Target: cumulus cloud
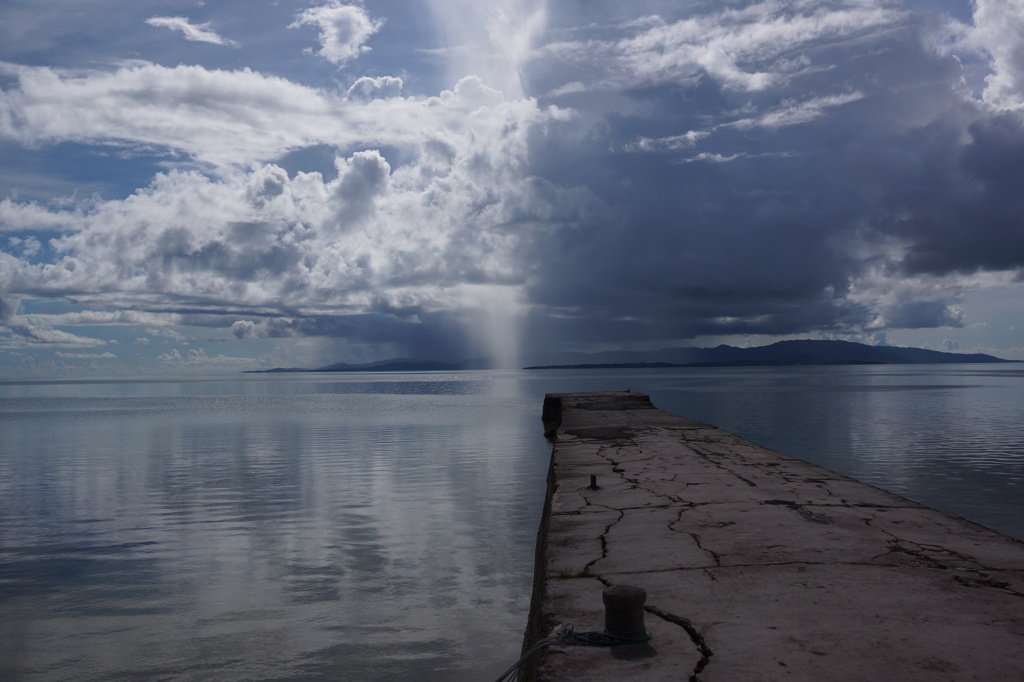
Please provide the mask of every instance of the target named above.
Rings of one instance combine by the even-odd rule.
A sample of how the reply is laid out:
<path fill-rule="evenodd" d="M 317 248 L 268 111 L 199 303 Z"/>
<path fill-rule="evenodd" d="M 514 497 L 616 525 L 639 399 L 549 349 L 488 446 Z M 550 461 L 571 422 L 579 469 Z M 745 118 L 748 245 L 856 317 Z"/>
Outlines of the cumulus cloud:
<path fill-rule="evenodd" d="M 182 320 L 179 315 L 171 314 L 149 313 L 136 310 L 81 310 L 81 311 L 57 313 L 35 313 L 23 315 L 24 319 L 28 320 L 35 324 L 50 326 L 111 325 L 173 324 Z"/>
<path fill-rule="evenodd" d="M 372 212 L 376 203 L 387 191 L 391 168 L 377 150 L 356 152 L 352 157 L 345 159 L 337 159 L 338 178 L 333 187 L 333 199 L 340 229 L 345 230 L 369 216 Z"/>
<path fill-rule="evenodd" d="M 5 324 L 14 318 L 18 311 L 20 304 L 20 297 L 5 295 L 7 296 L 0 296 L 0 324 Z"/>
<path fill-rule="evenodd" d="M 983 95 L 986 102 L 1000 109 L 1018 109 L 1024 106 L 1024 17 L 1024 6 L 1015 0 L 976 0 L 973 4 L 973 21 L 969 26 L 955 23 L 950 32 L 955 36 L 954 44 L 950 48 L 953 52 L 974 51 L 984 54 L 989 62 L 992 71 L 984 78 L 985 84 Z"/>
<path fill-rule="evenodd" d="M 179 324 L 200 314 L 234 316 L 224 324 L 239 338 L 330 335 L 380 339 L 384 327 L 409 340 L 425 341 L 415 328 L 445 315 L 453 329 L 463 309 L 488 305 L 487 287 L 519 286 L 532 268 L 521 261 L 522 245 L 539 226 L 529 215 L 534 181 L 524 170 L 532 132 L 559 111 L 542 109 L 532 100 L 510 101 L 472 76 L 435 98 L 369 100 L 350 113 L 351 127 L 311 126 L 309 143 L 349 146 L 361 141 L 363 150 L 336 154 L 334 178 L 315 172 L 289 173 L 274 163 L 252 163 L 245 167 L 224 167 L 217 175 L 181 170 L 158 174 L 150 185 L 123 199 L 92 202 L 88 210 L 71 213 L 41 208 L 18 214 L 27 226 L 34 217 L 42 227 L 59 221 L 66 229 L 48 243 L 56 257 L 49 263 L 34 265 L 8 254 L 0 254 L 0 282 L 6 287 L 40 296 L 60 296 L 73 291 L 77 300 L 94 308 L 129 304 L 144 310 L 131 318 L 138 324 Z M 400 161 L 393 165 L 374 144 L 379 141 Z M 343 117 L 355 105 L 334 102 Z M 127 321 L 112 315 L 105 324 Z M 255 74 L 236 73 L 243 81 Z"/>
<path fill-rule="evenodd" d="M 15 343 L 20 344 L 37 344 L 67 346 L 92 346 L 105 345 L 107 341 L 82 336 L 56 329 L 35 326 L 12 320 L 7 326 Z"/>
<path fill-rule="evenodd" d="M 483 84 L 478 77 L 467 77 L 436 97 L 407 98 L 393 97 L 367 102 L 244 69 L 237 71 L 210 70 L 196 66 L 165 67 L 141 62 L 112 71 L 64 72 L 46 67 L 18 67 L 10 70 L 18 78 L 18 88 L 0 92 L 0 137 L 30 145 L 71 141 L 145 148 L 160 147 L 186 154 L 196 161 L 217 166 L 243 165 L 272 160 L 292 150 L 324 144 L 344 149 L 377 144 L 416 145 L 428 138 L 466 130 L 478 123 L 467 116 L 483 106 L 502 110 L 478 115 L 479 122 L 510 112 L 525 119 L 551 115 L 551 111 L 539 112 L 535 100 L 504 101 L 501 93 Z M 38 204 L 0 201 L 0 218 L 24 229 L 76 227 L 92 209 L 88 201 L 71 211 L 53 212 Z M 392 81 L 377 79 L 384 89 L 397 85 Z"/>
<path fill-rule="evenodd" d="M 212 30 L 209 23 L 199 24 L 192 24 L 186 17 L 152 17 L 145 21 L 151 26 L 165 28 L 183 33 L 185 40 L 237 47 L 239 43 L 222 37 Z"/>
<path fill-rule="evenodd" d="M 238 320 L 231 325 L 231 330 L 237 339 L 256 338 L 256 325 L 253 321 L 247 320 Z"/>
<path fill-rule="evenodd" d="M 299 325 L 296 320 L 285 318 L 264 319 L 257 322 L 249 320 L 238 320 L 231 325 L 231 331 L 237 339 L 265 338 L 284 338 L 299 335 Z"/>
<path fill-rule="evenodd" d="M 10 232 L 30 230 L 38 230 L 63 229 L 76 224 L 84 210 L 88 210 L 87 206 L 81 205 L 69 211 L 55 211 L 50 207 L 43 206 L 35 202 L 16 202 L 8 197 L 0 202 L 0 232 Z M 12 111 L 3 108 L 5 103 L 4 93 L 0 91 L 0 111 L 5 115 L 14 115 Z M 3 120 L 0 116 L 0 135 L 5 133 Z M 13 129 L 8 127 L 7 132 L 13 133 Z"/>
<path fill-rule="evenodd" d="M 925 36 L 929 24 L 899 5 L 885 2 L 797 3 L 754 2 L 611 26 L 585 24 L 540 49 L 552 61 L 536 66 L 535 78 L 562 103 L 578 107 L 584 118 L 545 138 L 546 147 L 534 156 L 540 175 L 588 187 L 603 206 L 590 221 L 567 221 L 534 251 L 545 275 L 532 281 L 529 298 L 551 314 L 544 332 L 552 339 L 600 334 L 612 344 L 631 338 L 682 339 L 698 335 L 829 333 L 881 328 L 962 327 L 961 277 L 983 270 L 1021 270 L 1024 248 L 1010 224 L 1024 215 L 1007 182 L 1017 182 L 1021 117 L 985 108 L 964 87 L 960 60 L 933 51 Z M 946 283 L 937 289 L 915 290 L 899 301 L 885 294 L 905 279 L 926 275 Z M 592 99 L 579 83 L 619 94 Z M 573 69 L 552 68 L 566 59 Z"/>
<path fill-rule="evenodd" d="M 401 78 L 386 76 L 377 78 L 363 77 L 356 80 L 348 90 L 347 97 L 352 100 L 365 101 L 401 96 L 403 82 Z"/>
<path fill-rule="evenodd" d="M 171 68 L 140 62 L 111 71 L 66 72 L 46 67 L 18 67 L 10 70 L 18 78 L 18 88 L 0 92 L 0 136 L 25 144 L 56 143 L 68 141 L 165 147 L 183 152 L 199 160 L 216 164 L 241 163 L 274 157 L 291 148 L 311 144 L 346 127 L 345 117 L 335 98 L 319 90 L 245 69 L 228 72 L 183 65 Z M 12 204 L 1 209 L 22 224 L 41 219 L 53 221 L 76 219 L 74 214 L 47 215 L 37 206 Z"/>
<path fill-rule="evenodd" d="M 183 355 L 177 348 L 158 356 L 157 360 L 164 370 L 189 373 L 195 372 L 228 371 L 236 372 L 242 369 L 252 366 L 252 360 L 248 358 L 241 358 L 220 354 L 209 356 L 203 348 L 193 348 L 188 350 Z"/>
<path fill-rule="evenodd" d="M 383 26 L 383 20 L 373 20 L 362 6 L 344 4 L 338 0 L 334 0 L 324 5 L 304 10 L 290 27 L 295 28 L 306 25 L 313 25 L 319 27 L 319 39 L 321 47 L 317 53 L 332 63 L 341 65 L 372 49 L 364 44 Z"/>
<path fill-rule="evenodd" d="M 172 351 L 159 355 L 157 359 L 160 363 L 175 363 L 180 362 L 184 359 L 181 354 L 177 349 L 173 349 Z"/>
<path fill-rule="evenodd" d="M 87 346 L 106 345 L 106 341 L 82 336 L 56 329 L 41 323 L 32 316 L 20 315 L 21 296 L 4 295 L 0 297 L 0 332 L 7 331 L 6 344 L 0 336 L 0 347 L 22 347 L 28 345 Z"/>
<path fill-rule="evenodd" d="M 159 173 L 131 195 L 56 205 L 0 201 L 0 224 L 9 236 L 0 258 L 0 289 L 16 296 L 71 298 L 91 310 L 131 311 L 154 318 L 111 317 L 99 323 L 219 327 L 239 340 L 312 337 L 430 352 L 468 350 L 487 334 L 509 338 L 519 332 L 484 311 L 520 318 L 535 349 L 681 342 L 698 336 L 879 335 L 894 329 L 960 328 L 971 315 L 963 293 L 994 271 L 1010 281 L 1024 273 L 1024 206 L 1018 196 L 1024 173 L 1024 119 L 1017 102 L 1015 19 L 996 27 L 997 0 L 978 2 L 974 25 L 949 31 L 956 41 L 937 49 L 936 19 L 889 0 L 768 1 L 699 5 L 665 2 L 552 4 L 507 0 L 491 4 L 427 2 L 450 34 L 444 51 L 430 55 L 461 71 L 452 88 L 431 96 L 407 93 L 422 80 L 366 75 L 345 88 L 317 87 L 254 71 L 133 63 L 102 71 L 4 65 L 11 84 L 0 92 L 0 136 L 12 143 L 37 146 L 66 141 L 169 150 L 193 165 Z M 380 26 L 362 7 L 334 2 L 303 12 L 294 25 L 320 28 L 322 56 L 340 66 L 359 56 Z M 992 73 L 982 97 L 970 92 L 963 69 L 967 51 L 988 61 Z M 20 323 L 53 329 L 61 319 L 26 317 Z M 314 166 L 295 161 L 311 149 L 321 161 Z M 189 361 L 179 352 L 166 354 L 166 362 Z"/>
<path fill-rule="evenodd" d="M 98 354 L 94 353 L 66 353 L 58 351 L 54 354 L 58 357 L 65 359 L 113 359 L 117 357 L 115 354 L 108 352 Z"/>
<path fill-rule="evenodd" d="M 189 340 L 189 337 L 173 329 L 167 328 L 146 328 L 145 333 L 151 337 L 158 338 L 167 338 L 179 343 L 185 342 Z"/>

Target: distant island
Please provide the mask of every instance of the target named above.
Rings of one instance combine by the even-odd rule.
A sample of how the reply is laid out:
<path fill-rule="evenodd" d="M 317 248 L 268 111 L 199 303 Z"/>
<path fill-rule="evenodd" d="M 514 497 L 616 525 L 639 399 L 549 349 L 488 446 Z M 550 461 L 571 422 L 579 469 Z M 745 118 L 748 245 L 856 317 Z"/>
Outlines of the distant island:
<path fill-rule="evenodd" d="M 779 366 L 816 365 L 992 363 L 1015 362 L 984 354 L 962 354 L 915 348 L 887 346 L 871 346 L 859 343 L 835 340 L 790 340 L 759 347 L 741 348 L 725 345 L 709 348 L 690 347 L 635 353 L 629 358 L 594 358 L 589 361 L 536 365 L 525 369 L 680 367 Z"/>
<path fill-rule="evenodd" d="M 877 346 L 839 340 L 791 340 L 758 347 L 744 348 L 722 345 L 712 348 L 685 347 L 642 352 L 634 351 L 608 351 L 594 354 L 578 353 L 552 354 L 547 362 L 522 368 L 528 370 L 555 369 L 664 368 L 695 367 L 832 365 L 996 363 L 1016 362 L 981 353 L 964 354 L 905 347 Z M 438 372 L 495 369 L 493 361 L 481 358 L 452 363 L 404 358 L 397 358 L 361 364 L 337 363 L 317 368 L 277 368 L 266 370 L 251 370 L 247 373 L 321 372 L 410 372 L 415 371 Z"/>

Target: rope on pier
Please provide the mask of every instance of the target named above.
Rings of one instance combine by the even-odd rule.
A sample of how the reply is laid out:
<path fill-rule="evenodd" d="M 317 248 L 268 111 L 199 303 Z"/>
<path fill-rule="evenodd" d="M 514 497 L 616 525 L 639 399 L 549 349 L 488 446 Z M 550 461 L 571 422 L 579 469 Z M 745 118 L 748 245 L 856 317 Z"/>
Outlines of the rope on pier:
<path fill-rule="evenodd" d="M 529 658 L 545 647 L 559 644 L 563 645 L 580 644 L 592 646 L 615 646 L 644 643 L 651 639 L 651 635 L 647 632 L 642 638 L 623 638 L 604 632 L 595 631 L 579 633 L 575 633 L 573 624 L 562 624 L 554 629 L 549 636 L 538 641 L 514 664 L 499 677 L 495 682 L 511 682 L 522 669 Z"/>
<path fill-rule="evenodd" d="M 572 624 L 564 624 L 555 628 L 549 636 L 538 641 L 515 663 L 500 676 L 497 678 L 496 682 L 508 682 L 514 679 L 521 670 L 529 658 L 545 647 L 557 644 L 567 644 L 572 643 L 574 635 Z"/>
<path fill-rule="evenodd" d="M 585 644 L 592 646 L 617 646 L 631 644 L 638 644 L 646 642 L 651 639 L 651 635 L 647 632 L 643 637 L 637 638 L 625 638 L 610 634 L 606 632 L 595 632 L 578 633 L 574 635 L 575 639 Z"/>

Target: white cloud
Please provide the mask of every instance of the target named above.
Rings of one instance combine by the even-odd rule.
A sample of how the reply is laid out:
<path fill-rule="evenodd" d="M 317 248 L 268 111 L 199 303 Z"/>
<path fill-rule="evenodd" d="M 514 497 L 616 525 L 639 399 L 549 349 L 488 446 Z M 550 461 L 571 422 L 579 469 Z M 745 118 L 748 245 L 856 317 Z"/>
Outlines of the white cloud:
<path fill-rule="evenodd" d="M 742 158 L 747 158 L 749 155 L 739 153 L 730 155 L 726 155 L 710 152 L 701 152 L 701 153 L 683 160 L 685 163 L 700 161 L 715 163 L 725 163 Z"/>
<path fill-rule="evenodd" d="M 112 359 L 117 357 L 114 353 L 107 352 L 99 354 L 91 353 L 66 353 L 58 351 L 54 354 L 58 357 L 66 359 Z"/>
<path fill-rule="evenodd" d="M 34 235 L 26 238 L 11 237 L 7 240 L 8 244 L 12 251 L 20 251 L 23 257 L 31 257 L 37 254 L 42 247 L 41 243 Z"/>
<path fill-rule="evenodd" d="M 20 307 L 21 297 L 17 296 L 5 295 L 0 298 L 0 324 L 5 324 L 16 317 Z"/>
<path fill-rule="evenodd" d="M 95 346 L 104 345 L 108 342 L 103 340 L 81 336 L 56 329 L 35 326 L 12 320 L 7 326 L 16 345 L 29 344 L 38 344 L 68 346 Z"/>
<path fill-rule="evenodd" d="M 250 320 L 238 320 L 231 325 L 231 331 L 237 339 L 267 338 L 285 338 L 300 335 L 300 325 L 298 321 L 288 318 L 272 318 L 254 322 Z"/>
<path fill-rule="evenodd" d="M 635 152 L 641 152 L 667 150 L 675 150 L 692 147 L 711 134 L 711 131 L 697 131 L 691 130 L 683 134 L 657 138 L 641 137 L 637 140 L 624 146 L 624 151 Z"/>
<path fill-rule="evenodd" d="M 65 72 L 45 67 L 14 67 L 1 70 L 18 76 L 19 88 L 0 91 L 0 137 L 26 144 L 53 143 L 68 141 L 171 148 L 213 164 L 246 163 L 254 159 L 265 159 L 347 129 L 341 98 L 289 81 L 244 70 L 226 72 L 195 66 L 166 67 L 140 62 L 112 71 Z M 2 209 L 22 222 L 38 217 L 39 206 Z M 75 216 L 51 215 L 52 221 Z"/>
<path fill-rule="evenodd" d="M 338 221 L 337 228 L 345 232 L 371 215 L 379 198 L 387 193 L 391 167 L 377 150 L 357 152 L 348 159 L 337 158 L 336 164 L 339 174 L 337 181 L 333 185 L 333 204 Z"/>
<path fill-rule="evenodd" d="M 203 348 L 191 348 L 184 355 L 176 349 L 157 357 L 157 361 L 166 369 L 189 372 L 196 371 L 236 371 L 240 369 L 249 368 L 256 364 L 252 358 L 245 358 L 235 357 L 219 354 L 210 357 Z"/>
<path fill-rule="evenodd" d="M 0 297 L 0 331 L 6 330 L 8 334 L 6 341 L 0 336 L 0 347 L 23 347 L 29 345 L 92 346 L 105 345 L 106 341 L 82 336 L 52 328 L 39 318 L 43 316 L 20 315 L 22 297 L 9 295 Z M 4 263 L 0 260 L 0 274 Z M 0 251 L 0 256 L 5 255 Z M 0 291 L 5 289 L 0 286 Z"/>
<path fill-rule="evenodd" d="M 966 28 L 962 45 L 990 54 L 992 73 L 986 77 L 985 101 L 999 108 L 1024 108 L 1024 3 L 1019 0 L 974 0 L 974 26 Z"/>
<path fill-rule="evenodd" d="M 180 322 L 180 315 L 161 313 L 150 313 L 133 310 L 118 310 L 110 311 L 85 310 L 76 312 L 56 313 L 38 313 L 26 314 L 21 317 L 33 324 L 48 326 L 69 326 L 88 325 L 92 326 L 109 325 L 137 325 L 174 324 Z"/>
<path fill-rule="evenodd" d="M 20 87 L 0 92 L 0 137 L 31 145 L 69 141 L 149 148 L 156 146 L 184 152 L 196 160 L 216 166 L 249 164 L 273 159 L 292 149 L 322 144 L 345 148 L 380 145 L 418 145 L 428 137 L 466 130 L 475 124 L 470 117 L 480 107 L 501 108 L 486 116 L 499 117 L 508 112 L 527 118 L 553 115 L 554 109 L 541 114 L 533 100 L 504 101 L 501 94 L 472 77 L 461 80 L 453 90 L 431 98 L 392 97 L 365 102 L 250 71 L 217 71 L 195 66 L 164 67 L 152 64 L 134 64 L 112 71 L 64 72 L 44 67 L 14 67 L 7 70 L 18 76 Z M 9 218 L 11 226 L 77 226 L 90 206 L 70 212 L 52 212 L 41 206 L 4 200 L 0 205 L 0 218 Z M 393 89 L 395 82 L 377 81 Z"/>
<path fill-rule="evenodd" d="M 254 338 L 257 336 L 256 331 L 256 324 L 249 320 L 240 320 L 235 322 L 231 326 L 231 331 L 238 339 Z"/>
<path fill-rule="evenodd" d="M 998 25 L 995 0 L 980 1 L 974 50 L 988 50 L 994 71 L 983 103 L 966 93 L 962 65 L 929 42 L 930 20 L 890 0 L 818 0 L 711 3 L 571 3 L 572 7 L 535 0 L 427 0 L 441 47 L 399 77 L 387 76 L 401 50 L 365 51 L 388 33 L 360 5 L 321 2 L 293 24 L 318 28 L 322 56 L 340 66 L 364 54 L 366 77 L 333 81 L 327 65 L 304 71 L 302 83 L 258 72 L 133 62 L 101 70 L 1 65 L 0 140 L 35 148 L 60 142 L 105 145 L 101 153 L 162 155 L 178 169 L 151 176 L 133 193 L 53 204 L 0 200 L 6 252 L 0 253 L 0 290 L 20 296 L 69 298 L 90 310 L 72 314 L 23 316 L 14 322 L 42 329 L 78 324 L 218 326 L 238 339 L 321 337 L 356 338 L 360 348 L 409 346 L 439 348 L 452 327 L 486 325 L 481 308 L 536 315 L 537 344 L 574 339 L 606 344 L 717 335 L 880 332 L 895 326 L 960 325 L 970 316 L 959 273 L 988 269 L 1019 272 L 1019 181 L 1023 176 L 1016 19 Z M 455 86 L 433 97 L 410 93 L 446 68 Z M 545 108 L 523 93 L 544 92 L 572 109 Z M 186 362 L 185 350 L 164 359 Z"/>
<path fill-rule="evenodd" d="M 892 267 L 902 255 L 902 249 L 897 247 L 888 252 L 884 260 L 875 260 L 875 267 L 869 268 L 853 281 L 849 295 L 852 300 L 863 302 L 875 311 L 875 317 L 865 325 L 865 330 L 902 329 L 919 329 L 943 327 L 964 327 L 966 316 L 962 303 L 966 291 L 979 286 L 981 282 L 1000 278 L 992 278 L 987 275 L 932 276 L 924 275 L 909 278 Z"/>
<path fill-rule="evenodd" d="M 34 202 L 17 202 L 10 199 L 0 200 L 0 231 L 49 230 L 58 230 L 72 228 L 79 224 L 85 202 L 77 208 L 71 212 L 56 210 L 46 207 Z M 3 95 L 0 93 L 0 112 L 3 112 Z M 0 121 L 0 135 L 2 135 L 3 125 Z"/>
<path fill-rule="evenodd" d="M 199 24 L 192 24 L 186 17 L 152 17 L 145 21 L 151 26 L 165 28 L 183 33 L 186 40 L 221 45 L 238 47 L 238 43 L 222 37 L 212 30 L 209 23 Z"/>
<path fill-rule="evenodd" d="M 239 336 L 301 334 L 317 329 L 308 317 L 319 315 L 392 314 L 401 310 L 450 311 L 481 304 L 479 286 L 521 286 L 529 270 L 518 247 L 537 228 L 532 212 L 548 210 L 551 197 L 529 202 L 534 180 L 525 172 L 529 137 L 547 121 L 565 117 L 556 110 L 541 110 L 533 100 L 511 100 L 471 76 L 434 98 L 388 98 L 353 104 L 248 72 L 226 73 L 144 66 L 146 73 L 177 83 L 182 98 L 211 79 L 237 90 L 246 83 L 273 95 L 259 113 L 302 143 L 357 147 L 357 151 L 336 156 L 337 177 L 328 180 L 319 173 L 289 173 L 271 162 L 221 167 L 217 176 L 178 170 L 157 175 L 151 184 L 123 200 L 91 201 L 87 209 L 70 212 L 7 202 L 7 209 L 27 229 L 63 224 L 62 235 L 50 241 L 54 262 L 35 264 L 0 252 L 0 287 L 37 296 L 69 294 L 92 308 L 137 308 L 146 313 L 76 313 L 79 323 L 178 324 L 182 307 L 192 314 L 229 310 L 265 318 L 286 315 L 308 321 L 232 330 Z M 217 141 L 201 130 L 221 120 L 218 101 L 190 119 L 174 144 L 209 160 L 233 155 L 224 145 L 225 129 Z M 267 111 L 279 103 L 279 87 L 319 104 L 302 111 Z M 132 114 L 123 112 L 127 124 L 118 132 L 109 121 L 101 129 L 129 140 L 149 138 L 158 126 L 131 129 Z M 117 90 L 113 81 L 134 85 L 138 74 L 119 72 L 110 76 L 95 74 L 105 92 Z M 60 75 L 49 73 L 51 92 L 63 93 Z M 238 132 L 237 147 L 256 130 Z M 129 95 L 125 106 L 147 107 Z M 379 149 L 388 148 L 398 161 L 389 161 Z M 95 84 L 81 84 L 87 90 L 96 92 Z"/>
<path fill-rule="evenodd" d="M 821 118 L 827 110 L 857 101 L 865 97 L 861 91 L 841 94 L 818 97 L 805 100 L 797 100 L 791 99 L 783 100 L 778 107 L 755 118 L 746 118 L 727 124 L 742 129 L 761 127 L 772 130 L 788 126 L 806 124 Z"/>
<path fill-rule="evenodd" d="M 786 127 L 811 123 L 824 117 L 832 109 L 863 99 L 864 95 L 861 91 L 841 94 L 810 98 L 805 100 L 785 99 L 777 106 L 754 117 L 747 117 L 718 124 L 705 130 L 690 130 L 683 134 L 657 138 L 642 137 L 623 146 L 623 150 L 629 152 L 653 152 L 672 151 L 691 148 L 710 137 L 715 132 L 723 129 L 734 128 L 741 130 L 760 128 L 775 130 Z M 686 160 L 730 161 L 739 158 L 747 158 L 753 155 L 743 153 L 737 153 L 726 155 L 710 152 L 703 152 Z"/>
<path fill-rule="evenodd" d="M 189 337 L 173 329 L 167 328 L 146 328 L 145 333 L 151 337 L 159 337 L 168 338 L 179 343 L 183 343 L 189 340 Z"/>
<path fill-rule="evenodd" d="M 382 27 L 384 21 L 371 19 L 364 8 L 357 5 L 347 5 L 336 0 L 322 6 L 305 10 L 289 28 L 294 28 L 306 25 L 316 25 L 319 29 L 319 40 L 322 48 L 317 53 L 332 63 L 342 65 L 371 49 L 365 45 L 368 39 Z"/>
<path fill-rule="evenodd" d="M 596 67 L 598 74 L 591 74 L 590 81 L 606 84 L 610 78 L 623 87 L 647 86 L 671 84 L 693 87 L 706 76 L 728 90 L 742 92 L 758 92 L 781 86 L 810 68 L 808 59 L 799 52 L 822 43 L 858 39 L 880 30 L 891 30 L 910 17 L 909 13 L 895 2 L 850 0 L 826 3 L 807 2 L 797 3 L 769 0 L 738 7 L 729 7 L 672 21 L 656 16 L 629 23 L 619 29 L 629 34 L 613 40 L 606 37 L 554 42 L 544 48 L 543 53 L 551 59 Z M 579 81 L 575 80 L 559 87 L 556 92 L 577 90 Z"/>
<path fill-rule="evenodd" d="M 352 100 L 367 101 L 401 96 L 403 82 L 401 78 L 385 76 L 376 78 L 362 77 L 356 80 L 348 90 L 347 97 Z"/>

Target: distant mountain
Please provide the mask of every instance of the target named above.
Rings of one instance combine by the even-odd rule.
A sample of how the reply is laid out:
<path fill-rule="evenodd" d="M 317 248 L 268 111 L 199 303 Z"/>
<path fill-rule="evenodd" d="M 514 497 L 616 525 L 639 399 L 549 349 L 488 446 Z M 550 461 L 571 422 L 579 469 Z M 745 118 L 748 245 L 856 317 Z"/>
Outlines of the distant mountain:
<path fill-rule="evenodd" d="M 643 352 L 607 352 L 595 354 L 566 354 L 561 357 L 571 356 L 571 360 L 531 366 L 526 369 L 620 367 L 627 368 L 661 366 L 761 366 L 883 364 L 978 363 L 1013 362 L 985 354 L 958 354 L 924 349 L 886 346 L 871 346 L 854 342 L 821 340 L 794 340 L 778 342 L 767 346 L 744 348 L 722 345 L 712 348 L 689 347 Z"/>
<path fill-rule="evenodd" d="M 566 353 L 552 354 L 542 358 L 543 364 L 537 364 L 524 369 L 650 368 L 663 367 L 725 366 L 843 365 L 876 364 L 1001 363 L 1011 361 L 984 354 L 960 354 L 913 348 L 868 345 L 844 341 L 795 340 L 778 342 L 767 346 L 744 348 L 722 345 L 712 348 L 685 347 L 644 352 L 612 351 L 591 354 L 581 353 Z M 395 358 L 363 364 L 336 363 L 315 369 L 295 368 L 278 368 L 267 370 L 255 370 L 248 373 L 315 372 L 401 372 L 424 371 L 439 372 L 494 369 L 493 360 L 481 358 L 452 363 L 402 358 Z"/>

